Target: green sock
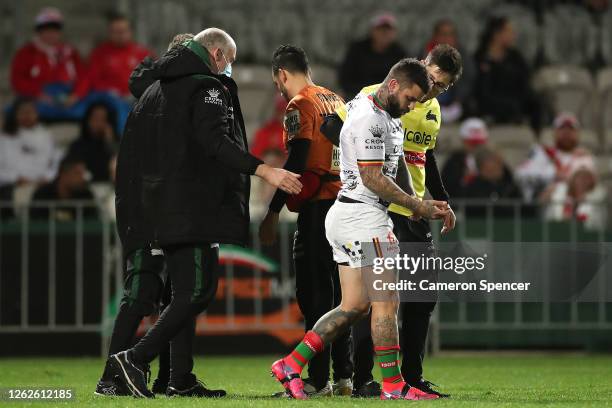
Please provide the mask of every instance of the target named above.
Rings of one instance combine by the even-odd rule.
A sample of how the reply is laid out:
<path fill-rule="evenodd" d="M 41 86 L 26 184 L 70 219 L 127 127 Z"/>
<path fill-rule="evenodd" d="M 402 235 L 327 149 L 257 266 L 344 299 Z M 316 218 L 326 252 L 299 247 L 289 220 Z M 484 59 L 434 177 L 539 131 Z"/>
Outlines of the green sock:
<path fill-rule="evenodd" d="M 403 381 L 399 365 L 399 346 L 379 346 L 375 347 L 376 360 L 381 369 L 383 383 L 398 383 Z"/>

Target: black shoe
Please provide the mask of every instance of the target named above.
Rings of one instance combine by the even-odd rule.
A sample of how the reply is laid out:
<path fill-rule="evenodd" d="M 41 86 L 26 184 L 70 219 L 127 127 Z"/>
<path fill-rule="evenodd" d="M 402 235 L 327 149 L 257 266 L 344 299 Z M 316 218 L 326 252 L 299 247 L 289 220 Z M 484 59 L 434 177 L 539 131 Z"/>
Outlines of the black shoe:
<path fill-rule="evenodd" d="M 409 385 L 418 389 L 426 393 L 436 395 L 440 398 L 449 398 L 451 394 L 445 394 L 435 390 L 431 387 L 438 387 L 437 385 L 427 380 L 422 379 L 408 383 Z"/>
<path fill-rule="evenodd" d="M 179 396 L 190 397 L 213 398 L 220 398 L 226 396 L 226 390 L 211 390 L 205 387 L 205 384 L 201 381 L 197 380 L 196 376 L 190 373 L 187 378 L 179 383 L 174 382 L 168 385 L 166 393 L 167 397 Z"/>
<path fill-rule="evenodd" d="M 381 387 L 379 383 L 373 380 L 372 380 L 354 388 L 352 394 L 352 398 L 367 398 L 380 397 L 381 393 Z"/>
<path fill-rule="evenodd" d="M 131 396 L 131 393 L 129 391 L 119 379 L 117 378 L 113 380 L 100 379 L 96 386 L 94 394 L 100 396 Z"/>
<path fill-rule="evenodd" d="M 168 380 L 162 380 L 158 378 L 154 380 L 151 390 L 154 394 L 158 394 L 165 395 L 167 391 L 168 385 Z"/>
<path fill-rule="evenodd" d="M 144 365 L 140 365 L 135 363 L 130 355 L 129 351 L 124 351 L 110 356 L 109 359 L 111 374 L 114 376 L 118 376 L 120 381 L 124 383 L 132 396 L 142 398 L 154 398 L 154 394 L 146 387 L 150 378 L 150 369 L 148 364 Z"/>

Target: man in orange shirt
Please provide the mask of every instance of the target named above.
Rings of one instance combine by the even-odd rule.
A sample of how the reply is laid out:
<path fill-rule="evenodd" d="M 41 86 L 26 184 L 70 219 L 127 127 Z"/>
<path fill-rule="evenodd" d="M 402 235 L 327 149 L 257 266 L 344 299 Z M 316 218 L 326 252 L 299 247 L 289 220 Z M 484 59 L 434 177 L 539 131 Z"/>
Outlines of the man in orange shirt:
<path fill-rule="evenodd" d="M 282 45 L 274 52 L 272 60 L 273 80 L 281 93 L 289 102 L 285 113 L 283 138 L 289 153 L 285 169 L 301 174 L 302 192 L 295 196 L 289 196 L 280 190 L 276 191 L 259 231 L 262 243 L 271 244 L 275 241 L 279 214 L 285 203 L 290 211 L 299 212 L 294 240 L 293 253 L 296 275 L 296 297 L 305 321 L 305 329 L 309 331 L 320 317 L 340 302 L 340 286 L 337 267 L 333 259 L 331 248 L 326 238 L 324 222 L 329 208 L 333 205 L 341 185 L 339 174 L 339 148 L 334 146 L 319 130 L 325 117 L 344 104 L 342 98 L 325 88 L 315 85 L 311 78 L 307 56 L 301 48 L 289 45 Z M 353 368 L 351 359 L 350 332 L 332 344 L 331 353 L 335 382 L 333 388 L 329 381 L 330 349 L 310 361 L 308 369 L 309 379 L 305 380 L 305 392 L 312 395 L 351 394 Z"/>

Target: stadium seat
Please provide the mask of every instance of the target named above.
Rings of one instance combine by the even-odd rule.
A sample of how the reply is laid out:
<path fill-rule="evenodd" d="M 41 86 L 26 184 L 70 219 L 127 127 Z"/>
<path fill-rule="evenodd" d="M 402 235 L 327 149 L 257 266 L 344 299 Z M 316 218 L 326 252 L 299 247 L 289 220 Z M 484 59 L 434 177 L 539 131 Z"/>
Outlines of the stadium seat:
<path fill-rule="evenodd" d="M 57 147 L 61 149 L 63 148 L 67 148 L 72 142 L 78 138 L 80 130 L 79 124 L 73 123 L 59 123 L 55 124 L 48 125 L 48 129 L 53 136 L 54 141 Z"/>
<path fill-rule="evenodd" d="M 13 191 L 13 204 L 16 216 L 22 216 L 25 214 L 25 210 L 30 204 L 33 195 L 37 185 L 31 184 L 23 184 L 15 187 Z"/>
<path fill-rule="evenodd" d="M 500 148 L 529 148 L 535 141 L 535 135 L 532 129 L 527 126 L 507 125 L 497 125 L 489 128 L 489 135 L 490 141 Z"/>
<path fill-rule="evenodd" d="M 459 131 L 459 124 L 442 124 L 439 134 L 436 141 L 436 146 L 435 148 L 436 152 L 444 153 L 448 153 L 461 147 L 462 143 Z"/>
<path fill-rule="evenodd" d="M 596 128 L 596 120 L 595 116 L 596 112 L 592 105 L 594 92 L 594 87 L 593 80 L 589 72 L 585 68 L 568 65 L 557 65 L 544 67 L 537 72 L 533 78 L 533 87 L 545 97 L 549 99 L 555 112 L 567 111 L 576 113 L 585 128 Z"/>
<path fill-rule="evenodd" d="M 612 148 L 612 143 L 610 131 L 612 128 L 612 67 L 607 67 L 598 72 L 596 81 L 599 98 L 600 125 L 601 137 L 604 142 L 604 146 L 607 152 Z"/>
<path fill-rule="evenodd" d="M 596 31 L 591 18 L 586 8 L 578 6 L 568 5 L 560 5 L 545 13 L 543 30 L 544 34 L 544 48 L 547 59 L 552 63 L 561 64 L 568 64 L 579 65 L 584 64 L 591 60 L 594 55 L 596 48 Z"/>
<path fill-rule="evenodd" d="M 337 72 L 334 68 L 322 65 L 314 65 L 311 67 L 312 73 L 312 77 L 313 81 L 317 84 L 325 87 L 335 92 L 339 92 L 339 86 L 337 82 Z"/>
<path fill-rule="evenodd" d="M 492 145 L 496 147 L 496 148 L 502 156 L 506 164 L 512 169 L 516 168 L 527 159 L 530 149 L 532 145 L 520 146 L 500 146 L 493 142 Z"/>

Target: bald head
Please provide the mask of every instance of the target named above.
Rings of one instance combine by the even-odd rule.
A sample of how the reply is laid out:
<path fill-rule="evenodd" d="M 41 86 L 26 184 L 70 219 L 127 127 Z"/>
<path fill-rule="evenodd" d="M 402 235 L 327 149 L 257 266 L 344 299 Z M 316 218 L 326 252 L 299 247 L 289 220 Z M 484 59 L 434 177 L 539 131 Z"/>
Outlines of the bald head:
<path fill-rule="evenodd" d="M 218 74 L 222 73 L 228 65 L 232 64 L 236 58 L 236 44 L 232 37 L 226 32 L 218 28 L 208 28 L 195 35 L 193 39 L 205 48 L 209 52 L 212 57 L 212 61 L 211 61 L 216 68 Z"/>

